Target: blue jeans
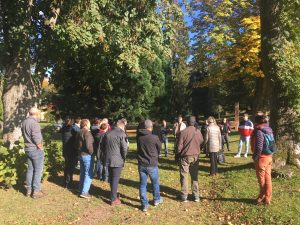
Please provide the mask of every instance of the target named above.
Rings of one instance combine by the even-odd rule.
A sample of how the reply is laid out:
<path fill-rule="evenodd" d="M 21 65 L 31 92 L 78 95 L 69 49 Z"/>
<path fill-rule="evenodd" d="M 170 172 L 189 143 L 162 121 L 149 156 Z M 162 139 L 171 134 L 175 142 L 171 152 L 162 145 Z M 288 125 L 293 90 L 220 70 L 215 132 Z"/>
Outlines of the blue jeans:
<path fill-rule="evenodd" d="M 147 181 L 149 175 L 153 189 L 153 195 L 154 203 L 160 201 L 160 194 L 159 177 L 158 168 L 157 166 L 151 167 L 147 167 L 139 165 L 139 166 L 140 186 L 139 190 L 140 192 L 140 197 L 141 203 L 143 207 L 148 207 L 148 200 L 146 195 L 147 191 Z"/>
<path fill-rule="evenodd" d="M 237 155 L 240 155 L 242 150 L 243 143 L 245 142 L 245 154 L 249 154 L 248 153 L 249 148 L 250 136 L 240 136 L 239 144 L 238 147 L 238 151 Z"/>
<path fill-rule="evenodd" d="M 108 163 L 103 164 L 102 160 L 97 160 L 96 163 L 96 169 L 97 177 L 101 180 L 108 182 L 109 175 L 108 168 Z"/>
<path fill-rule="evenodd" d="M 37 150 L 26 151 L 25 149 L 25 152 L 27 156 L 28 169 L 27 170 L 26 178 L 27 192 L 31 192 L 33 190 L 34 192 L 38 192 L 41 191 L 41 181 L 43 169 L 44 156 L 44 152 L 43 150 L 35 149 Z"/>
<path fill-rule="evenodd" d="M 168 137 L 164 137 L 163 140 L 164 148 L 164 152 L 166 156 L 168 153 Z"/>
<path fill-rule="evenodd" d="M 79 190 L 80 194 L 84 194 L 88 193 L 92 182 L 93 174 L 93 157 L 90 155 L 83 155 L 79 157 L 80 161 L 80 177 Z"/>

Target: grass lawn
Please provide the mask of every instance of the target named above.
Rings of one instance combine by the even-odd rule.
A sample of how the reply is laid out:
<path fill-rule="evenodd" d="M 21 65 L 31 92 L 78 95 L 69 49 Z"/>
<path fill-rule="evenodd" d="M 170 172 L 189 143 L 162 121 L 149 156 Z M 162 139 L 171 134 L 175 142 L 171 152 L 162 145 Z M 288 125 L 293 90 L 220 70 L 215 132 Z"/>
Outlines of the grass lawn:
<path fill-rule="evenodd" d="M 226 163 L 220 167 L 220 176 L 212 178 L 207 176 L 209 172 L 209 160 L 201 154 L 199 177 L 200 189 L 202 200 L 198 203 L 193 202 L 181 203 L 176 198 L 180 190 L 178 166 L 174 162 L 172 154 L 167 157 L 162 157 L 159 164 L 160 172 L 161 193 L 165 202 L 157 207 L 150 206 L 147 214 L 140 211 L 139 193 L 138 189 L 139 183 L 136 155 L 136 144 L 131 139 L 130 149 L 122 175 L 119 188 L 123 205 L 112 208 L 109 204 L 109 184 L 94 179 L 91 188 L 92 199 L 89 200 L 78 198 L 76 194 L 62 188 L 63 180 L 62 176 L 51 178 L 42 184 L 43 189 L 48 195 L 43 198 L 35 200 L 24 197 L 24 187 L 6 190 L 0 189 L 0 224 L 179 224 L 282 224 L 300 224 L 299 214 L 300 210 L 300 175 L 297 171 L 293 179 L 273 179 L 273 204 L 267 207 L 255 205 L 255 199 L 258 192 L 258 187 L 251 157 L 234 159 L 233 156 L 237 148 L 238 135 L 232 135 L 230 139 L 233 152 L 226 152 Z M 169 146 L 172 152 L 174 143 L 170 142 Z M 150 191 L 148 194 L 150 201 L 152 198 Z M 78 183 L 78 174 L 74 178 Z"/>

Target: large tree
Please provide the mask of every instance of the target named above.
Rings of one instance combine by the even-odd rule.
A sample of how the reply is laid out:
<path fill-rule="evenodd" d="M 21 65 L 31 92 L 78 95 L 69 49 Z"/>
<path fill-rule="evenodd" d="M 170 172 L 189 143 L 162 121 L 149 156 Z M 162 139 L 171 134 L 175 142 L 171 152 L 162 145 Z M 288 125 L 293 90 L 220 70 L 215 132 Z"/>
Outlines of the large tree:
<path fill-rule="evenodd" d="M 276 157 L 283 163 L 294 163 L 300 168 L 300 46 L 300 32 L 299 25 L 300 13 L 299 9 L 300 5 L 299 1 L 287 0 L 279 0 L 277 1 L 269 0 L 260 1 L 261 24 L 262 46 L 262 65 L 265 76 L 265 88 L 273 90 L 262 96 L 257 97 L 270 98 L 271 102 L 270 106 L 271 112 L 271 125 L 274 129 L 276 136 L 279 152 Z"/>

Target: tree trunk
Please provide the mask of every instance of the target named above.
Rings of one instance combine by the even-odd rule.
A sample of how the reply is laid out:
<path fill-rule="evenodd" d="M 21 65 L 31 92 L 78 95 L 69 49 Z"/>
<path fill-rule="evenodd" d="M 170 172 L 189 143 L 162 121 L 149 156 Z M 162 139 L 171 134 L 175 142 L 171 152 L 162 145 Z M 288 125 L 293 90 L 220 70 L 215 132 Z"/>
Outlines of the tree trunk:
<path fill-rule="evenodd" d="M 36 101 L 36 89 L 31 76 L 30 55 L 30 43 L 29 34 L 31 22 L 30 15 L 31 14 L 32 0 L 24 1 L 1 0 L 1 7 L 3 22 L 4 43 L 5 49 L 5 68 L 3 92 L 2 99 L 3 97 L 3 115 L 4 119 L 3 134 L 4 142 L 8 143 L 11 149 L 15 141 L 19 140 L 21 133 L 21 123 L 26 117 L 28 109 L 34 105 Z"/>
<path fill-rule="evenodd" d="M 275 158 L 275 164 L 284 165 L 287 163 L 295 163 L 300 169 L 300 142 L 299 109 L 295 100 L 299 99 L 299 94 L 300 90 L 298 90 L 296 77 L 288 73 L 283 63 L 288 57 L 282 55 L 282 50 L 285 46 L 284 28 L 280 24 L 280 17 L 282 14 L 283 4 L 288 4 L 283 1 L 263 0 L 265 1 L 260 1 L 261 24 L 262 46 L 262 64 L 263 70 L 269 85 L 264 87 L 273 89 L 270 99 L 271 112 L 270 117 L 270 124 L 274 131 L 276 139 L 278 151 Z"/>

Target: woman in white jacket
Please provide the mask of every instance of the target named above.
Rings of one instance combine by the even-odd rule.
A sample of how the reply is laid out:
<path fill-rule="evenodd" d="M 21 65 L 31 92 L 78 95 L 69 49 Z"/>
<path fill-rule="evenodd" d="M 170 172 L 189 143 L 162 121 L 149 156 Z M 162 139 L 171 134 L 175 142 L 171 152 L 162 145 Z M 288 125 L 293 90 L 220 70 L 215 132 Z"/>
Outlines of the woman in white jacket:
<path fill-rule="evenodd" d="M 222 146 L 222 141 L 220 129 L 218 125 L 217 126 L 216 121 L 214 117 L 209 117 L 208 120 L 209 126 L 208 124 L 205 140 L 205 144 L 207 144 L 207 148 L 209 152 L 210 158 L 211 167 L 210 171 L 210 175 L 213 176 L 217 175 L 218 170 L 217 165 L 217 157 L 218 153 Z"/>

